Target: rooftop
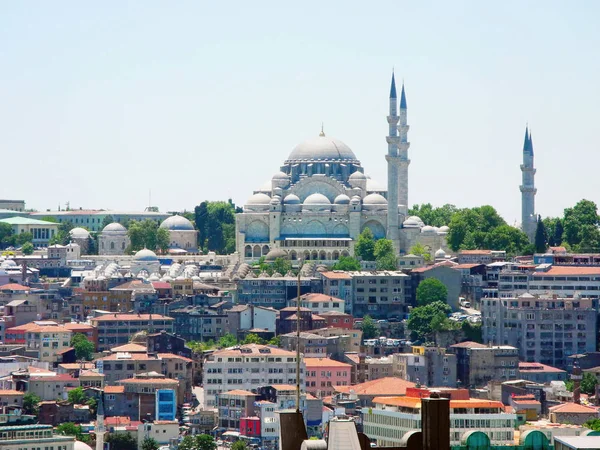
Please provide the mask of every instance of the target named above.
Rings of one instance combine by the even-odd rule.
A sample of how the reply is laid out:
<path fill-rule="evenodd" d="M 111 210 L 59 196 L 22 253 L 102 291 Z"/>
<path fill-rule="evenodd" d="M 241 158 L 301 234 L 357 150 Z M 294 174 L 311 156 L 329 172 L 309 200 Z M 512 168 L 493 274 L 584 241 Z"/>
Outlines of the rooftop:
<path fill-rule="evenodd" d="M 519 362 L 519 371 L 529 373 L 566 373 L 566 371 L 547 365 L 539 363 L 527 362 Z"/>
<path fill-rule="evenodd" d="M 278 356 L 295 357 L 297 353 L 290 351 L 284 350 L 276 347 L 257 344 L 247 344 L 245 345 L 237 346 L 228 348 L 214 352 L 212 356 L 240 356 L 244 355 L 253 356 L 270 356 L 268 355 Z"/>
<path fill-rule="evenodd" d="M 93 318 L 92 321 L 101 322 L 124 321 L 142 321 L 157 320 L 174 321 L 174 319 L 170 317 L 166 317 L 161 315 L 155 314 L 126 314 L 128 313 L 121 314 L 117 313 L 117 314 L 110 313 L 112 314 L 107 314 Z"/>
<path fill-rule="evenodd" d="M 30 225 L 49 226 L 53 226 L 58 227 L 58 223 L 45 221 L 34 219 L 27 217 L 10 217 L 12 218 L 0 219 L 0 222 L 6 223 L 12 225 Z"/>
<path fill-rule="evenodd" d="M 550 413 L 558 413 L 581 414 L 598 414 L 598 408 L 590 406 L 587 406 L 575 403 L 569 402 L 570 403 L 565 403 L 555 406 L 549 408 Z"/>
<path fill-rule="evenodd" d="M 307 358 L 303 358 L 307 369 L 310 368 L 328 367 L 349 368 L 353 367 L 350 364 L 344 363 L 327 358 Z"/>
<path fill-rule="evenodd" d="M 328 295 L 320 293 L 309 293 L 301 295 L 301 301 L 312 302 L 316 303 L 333 302 L 345 302 L 342 299 Z M 292 301 L 296 301 L 295 297 Z"/>
<path fill-rule="evenodd" d="M 257 394 L 248 391 L 242 390 L 232 390 L 230 391 L 224 392 L 218 395 L 240 396 L 256 396 Z"/>
<path fill-rule="evenodd" d="M 600 275 L 600 267 L 587 267 L 565 266 L 552 266 L 546 271 L 533 272 L 533 276 L 564 276 L 589 275 Z"/>
<path fill-rule="evenodd" d="M 330 279 L 343 279 L 348 280 L 352 279 L 352 277 L 349 273 L 340 271 L 325 271 L 327 272 L 323 272 L 319 273 L 325 278 Z"/>
<path fill-rule="evenodd" d="M 379 396 L 390 396 L 405 395 L 407 388 L 416 387 L 415 383 L 395 377 L 387 377 L 373 380 L 351 386 L 335 386 L 334 388 L 336 392 L 345 393 L 350 393 L 351 391 L 358 395 Z"/>

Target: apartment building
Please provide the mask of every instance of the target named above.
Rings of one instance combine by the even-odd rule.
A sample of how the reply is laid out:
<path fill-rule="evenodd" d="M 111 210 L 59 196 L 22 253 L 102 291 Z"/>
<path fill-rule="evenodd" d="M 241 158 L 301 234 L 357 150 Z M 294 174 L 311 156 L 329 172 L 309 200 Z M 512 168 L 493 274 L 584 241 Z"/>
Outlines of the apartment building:
<path fill-rule="evenodd" d="M 369 315 L 376 319 L 386 319 L 394 317 L 403 318 L 408 312 L 411 305 L 411 277 L 400 271 L 362 271 L 358 272 L 348 272 L 352 278 L 353 301 L 352 312 L 353 317 L 362 317 Z"/>
<path fill-rule="evenodd" d="M 270 346 L 255 344 L 249 344 L 229 348 L 213 352 L 204 363 L 203 372 L 203 380 L 205 389 L 204 406 L 211 408 L 215 406 L 216 394 L 236 389 L 251 391 L 261 385 L 284 384 L 296 384 L 296 353 Z M 305 381 L 305 364 L 301 362 L 300 376 L 302 386 Z"/>
<path fill-rule="evenodd" d="M 52 363 L 58 363 L 62 352 L 70 348 L 70 343 L 73 332 L 63 325 L 52 321 L 36 321 L 16 327 L 8 328 L 5 333 L 6 344 L 25 344 L 27 352 L 31 352 L 41 361 Z"/>
<path fill-rule="evenodd" d="M 75 437 L 58 435 L 54 434 L 53 425 L 33 424 L 31 425 L 16 425 L 0 426 L 0 447 L 3 450 L 38 450 L 42 448 L 47 449 L 54 448 L 58 450 L 74 450 L 75 446 Z"/>
<path fill-rule="evenodd" d="M 254 404 L 258 394 L 243 390 L 236 389 L 217 394 L 216 399 L 216 404 L 218 411 L 218 426 L 225 430 L 231 429 L 236 430 L 240 430 L 240 419 L 246 417 L 254 416 L 255 409 Z"/>
<path fill-rule="evenodd" d="M 498 346 L 486 345 L 479 343 L 469 341 L 457 344 L 449 347 L 448 352 L 456 355 L 457 379 L 463 386 L 474 387 L 480 387 L 485 385 L 489 381 L 504 381 L 517 379 L 518 374 L 519 352 L 517 348 L 510 346 Z"/>
<path fill-rule="evenodd" d="M 452 446 L 459 446 L 466 435 L 474 430 L 482 431 L 489 436 L 491 444 L 495 446 L 507 446 L 514 445 L 514 429 L 517 418 L 516 414 L 505 413 L 503 402 L 469 398 L 468 390 L 464 389 L 448 391 L 450 395 L 450 442 Z M 400 447 L 404 435 L 410 431 L 420 431 L 422 426 L 421 419 L 421 397 L 427 397 L 429 393 L 426 389 L 408 388 L 405 397 L 376 397 L 373 401 L 374 407 L 370 409 L 363 409 L 362 417 L 364 432 L 372 439 L 376 439 L 378 447 Z"/>
<path fill-rule="evenodd" d="M 363 353 L 351 352 L 344 353 L 344 361 L 351 365 L 351 383 L 353 384 L 362 383 L 366 381 L 379 379 L 393 376 L 393 361 L 391 356 L 379 357 L 374 357 L 368 356 Z"/>
<path fill-rule="evenodd" d="M 411 353 L 398 353 L 391 356 L 393 368 L 393 375 L 412 382 L 426 386 L 433 387 L 456 387 L 457 383 L 457 370 L 456 355 L 449 353 L 443 348 L 432 347 L 414 346 Z"/>
<path fill-rule="evenodd" d="M 298 281 L 296 276 L 290 276 L 274 277 L 262 276 L 256 277 L 248 275 L 245 279 L 237 280 L 237 289 L 238 303 L 243 304 L 251 304 L 279 309 L 286 307 L 288 300 L 296 297 L 297 293 Z M 315 292 L 320 292 L 321 288 L 321 282 L 320 278 L 312 277 L 301 277 L 300 284 L 300 294 Z"/>
<path fill-rule="evenodd" d="M 325 312 L 333 312 L 344 313 L 345 309 L 345 301 L 339 298 L 330 295 L 318 293 L 309 293 L 307 294 L 301 295 L 300 300 L 301 307 L 307 308 L 313 313 L 319 315 Z M 297 307 L 297 297 L 296 297 L 288 301 L 288 306 L 293 307 Z"/>
<path fill-rule="evenodd" d="M 322 281 L 322 285 L 323 293 L 344 300 L 345 304 L 345 312 L 351 314 L 354 312 L 352 310 L 353 300 L 352 277 L 349 273 L 341 271 L 326 271 L 318 273 Z"/>
<path fill-rule="evenodd" d="M 515 298 L 483 299 L 481 306 L 484 342 L 518 347 L 521 359 L 528 362 L 536 362 L 560 368 L 566 367 L 570 355 L 596 351 L 597 331 L 598 299 L 586 298 L 564 298 L 535 296 L 527 293 Z"/>
<path fill-rule="evenodd" d="M 318 399 L 332 395 L 334 391 L 334 386 L 347 386 L 351 384 L 351 377 L 352 365 L 326 358 L 304 358 L 306 370 L 306 392 L 315 395 Z"/>
<path fill-rule="evenodd" d="M 142 331 L 151 332 L 164 330 L 169 333 L 173 333 L 174 329 L 174 319 L 160 315 L 146 314 L 133 314 L 116 313 L 112 314 L 107 314 L 90 319 L 90 324 L 97 328 L 98 332 L 98 344 L 97 351 L 103 351 L 115 346 L 128 343 L 131 336 L 136 333 Z"/>

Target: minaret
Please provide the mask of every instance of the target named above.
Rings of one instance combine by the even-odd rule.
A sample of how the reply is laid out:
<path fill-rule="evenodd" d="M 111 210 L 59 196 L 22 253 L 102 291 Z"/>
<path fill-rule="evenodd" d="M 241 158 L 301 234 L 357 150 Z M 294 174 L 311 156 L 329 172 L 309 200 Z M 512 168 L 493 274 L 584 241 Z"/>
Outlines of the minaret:
<path fill-rule="evenodd" d="M 388 205 L 387 228 L 387 238 L 392 240 L 397 251 L 399 250 L 398 231 L 399 224 L 398 215 L 398 195 L 399 189 L 398 185 L 399 149 L 398 123 L 400 119 L 397 113 L 397 97 L 394 72 L 392 76 L 389 100 L 389 114 L 387 117 L 389 128 L 389 134 L 386 138 L 388 145 L 388 152 L 386 156 L 386 160 L 388 164 L 388 189 L 387 196 Z"/>
<path fill-rule="evenodd" d="M 399 149 L 399 170 L 398 197 L 400 213 L 406 216 L 409 207 L 408 200 L 408 167 L 410 163 L 410 159 L 408 159 L 408 151 L 410 144 L 407 139 L 407 134 L 409 130 L 409 126 L 407 123 L 407 106 L 404 82 L 402 85 L 400 107 L 400 119 L 398 129 L 400 138 Z"/>
<path fill-rule="evenodd" d="M 104 416 L 103 391 L 101 391 L 99 397 L 97 412 L 96 426 L 95 427 L 96 443 L 95 450 L 104 450 L 104 437 L 105 433 Z"/>
<path fill-rule="evenodd" d="M 535 197 L 537 190 L 535 186 L 534 178 L 536 171 L 534 167 L 534 157 L 532 139 L 527 126 L 526 130 L 523 149 L 523 164 L 521 165 L 522 177 L 522 185 L 519 187 L 522 194 L 522 210 L 521 227 L 524 233 L 528 236 L 530 241 L 533 242 L 535 238 L 536 226 L 535 201 Z"/>

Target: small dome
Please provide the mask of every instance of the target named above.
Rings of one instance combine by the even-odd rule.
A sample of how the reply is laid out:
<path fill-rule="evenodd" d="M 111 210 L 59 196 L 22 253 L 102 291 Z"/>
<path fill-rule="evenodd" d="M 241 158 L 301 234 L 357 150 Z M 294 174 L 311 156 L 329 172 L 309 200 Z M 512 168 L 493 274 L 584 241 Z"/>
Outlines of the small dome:
<path fill-rule="evenodd" d="M 409 216 L 403 223 L 403 227 L 408 228 L 419 228 L 424 226 L 423 222 L 419 217 L 415 216 Z"/>
<path fill-rule="evenodd" d="M 84 443 L 85 442 L 77 441 L 78 440 L 74 441 L 73 450 L 92 450 L 92 449 L 89 445 Z"/>
<path fill-rule="evenodd" d="M 289 180 L 289 176 L 285 173 L 281 171 L 279 172 L 277 172 L 272 178 L 272 180 L 283 180 L 287 181 Z"/>
<path fill-rule="evenodd" d="M 153 282 L 160 281 L 160 277 L 156 272 L 152 274 L 151 274 L 147 281 L 149 281 Z"/>
<path fill-rule="evenodd" d="M 439 248 L 435 253 L 435 257 L 436 259 L 440 258 L 444 258 L 446 257 L 446 253 L 443 249 Z"/>
<path fill-rule="evenodd" d="M 17 265 L 15 261 L 11 259 L 6 259 L 0 266 L 0 268 L 2 268 L 4 269 L 17 267 Z"/>
<path fill-rule="evenodd" d="M 134 255 L 134 260 L 139 261 L 157 261 L 158 259 L 157 255 L 152 251 L 148 249 L 143 249 L 139 251 Z"/>
<path fill-rule="evenodd" d="M 194 231 L 194 226 L 190 221 L 184 217 L 179 215 L 175 215 L 166 219 L 161 223 L 160 227 L 168 230 L 177 231 L 188 231 L 186 230 Z"/>
<path fill-rule="evenodd" d="M 358 180 L 366 180 L 367 178 L 365 174 L 359 171 L 355 171 L 354 173 L 350 175 L 349 180 L 353 180 L 351 181 Z"/>
<path fill-rule="evenodd" d="M 270 202 L 271 198 L 267 195 L 263 193 L 258 193 L 251 196 L 246 203 L 246 205 L 268 205 Z"/>
<path fill-rule="evenodd" d="M 288 194 L 284 199 L 283 203 L 286 204 L 299 204 L 301 203 L 300 199 L 297 195 L 293 194 Z"/>
<path fill-rule="evenodd" d="M 270 204 L 274 206 L 279 205 L 281 202 L 281 197 L 277 195 L 271 199 Z"/>
<path fill-rule="evenodd" d="M 366 196 L 363 200 L 363 205 L 368 206 L 376 205 L 387 206 L 387 200 L 383 196 L 379 194 L 374 193 Z"/>
<path fill-rule="evenodd" d="M 439 233 L 448 233 L 450 229 L 449 228 L 449 227 L 444 225 L 444 226 L 439 227 L 438 232 Z"/>
<path fill-rule="evenodd" d="M 85 229 L 80 227 L 72 228 L 69 232 L 70 237 L 74 239 L 87 239 L 90 237 L 90 233 Z"/>
<path fill-rule="evenodd" d="M 123 225 L 117 222 L 113 222 L 105 226 L 102 231 L 103 233 L 108 232 L 126 232 L 127 230 Z"/>
<path fill-rule="evenodd" d="M 350 201 L 350 204 L 353 205 L 359 205 L 361 202 L 361 198 L 357 195 L 354 195 Z"/>
<path fill-rule="evenodd" d="M 278 258 L 282 258 L 287 259 L 288 257 L 288 253 L 284 250 L 280 248 L 274 248 L 269 251 L 265 257 L 265 261 L 269 262 L 273 262 L 274 261 Z"/>
<path fill-rule="evenodd" d="M 427 234 L 431 235 L 432 234 L 436 234 L 437 232 L 435 228 L 431 226 L 425 226 L 421 228 L 421 233 L 423 234 Z"/>
<path fill-rule="evenodd" d="M 343 194 L 339 194 L 334 200 L 334 204 L 346 205 L 350 203 L 350 199 L 347 195 Z"/>
<path fill-rule="evenodd" d="M 302 207 L 303 211 L 322 212 L 331 211 L 331 203 L 329 199 L 324 195 L 319 193 L 315 193 L 310 195 L 305 199 Z"/>

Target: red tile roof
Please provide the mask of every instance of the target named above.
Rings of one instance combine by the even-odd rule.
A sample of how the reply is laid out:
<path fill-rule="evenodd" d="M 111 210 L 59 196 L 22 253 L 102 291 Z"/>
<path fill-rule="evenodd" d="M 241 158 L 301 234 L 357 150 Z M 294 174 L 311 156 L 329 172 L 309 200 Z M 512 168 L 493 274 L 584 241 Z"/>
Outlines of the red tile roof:
<path fill-rule="evenodd" d="M 125 387 L 126 386 L 105 386 L 104 389 L 104 393 L 107 394 L 113 394 L 124 393 Z"/>
<path fill-rule="evenodd" d="M 327 358 L 303 358 L 307 369 L 310 368 L 329 367 L 346 368 L 350 369 L 352 367 L 350 364 L 344 363 Z"/>
<path fill-rule="evenodd" d="M 147 347 L 143 345 L 131 343 L 128 343 L 123 345 L 111 348 L 110 351 L 114 353 L 118 352 L 141 353 L 146 353 L 147 351 Z"/>
<path fill-rule="evenodd" d="M 321 272 L 320 275 L 328 279 L 345 279 L 349 280 L 352 279 L 351 275 L 346 272 L 334 271 L 328 271 L 324 272 Z"/>
<path fill-rule="evenodd" d="M 167 378 L 131 378 L 129 379 L 119 380 L 118 383 L 135 384 L 179 384 L 178 380 Z"/>
<path fill-rule="evenodd" d="M 539 363 L 529 362 L 519 362 L 519 371 L 529 373 L 566 373 L 566 371 L 547 365 Z"/>
<path fill-rule="evenodd" d="M 452 345 L 449 347 L 456 348 L 483 348 L 487 347 L 486 345 L 479 343 L 471 341 L 466 341 L 464 342 Z"/>
<path fill-rule="evenodd" d="M 152 286 L 156 289 L 171 289 L 171 287 L 170 283 L 166 282 L 151 282 Z"/>
<path fill-rule="evenodd" d="M 460 250 L 459 253 L 459 255 L 487 255 L 491 254 L 492 251 L 490 250 Z"/>
<path fill-rule="evenodd" d="M 219 395 L 241 396 L 256 396 L 257 394 L 248 391 L 242 390 L 232 390 L 230 391 L 224 392 Z"/>
<path fill-rule="evenodd" d="M 16 283 L 11 283 L 0 286 L 0 291 L 9 291 L 7 290 L 16 291 L 30 291 L 30 288 L 21 285 Z"/>
<path fill-rule="evenodd" d="M 17 395 L 21 396 L 25 394 L 24 392 L 15 390 L 6 389 L 2 389 L 1 391 L 0 389 L 0 396 L 12 396 Z"/>
<path fill-rule="evenodd" d="M 328 295 L 320 293 L 309 293 L 301 295 L 301 301 L 305 301 L 313 303 L 338 302 L 345 302 L 342 299 Z M 292 299 L 296 301 L 296 298 Z"/>
<path fill-rule="evenodd" d="M 591 406 L 587 406 L 569 402 L 570 403 L 565 403 L 555 406 L 549 408 L 550 413 L 565 413 L 576 414 L 580 413 L 585 414 L 585 413 L 590 414 L 598 414 L 598 409 Z"/>
<path fill-rule="evenodd" d="M 348 393 L 352 390 L 358 395 L 387 396 L 405 395 L 407 388 L 416 387 L 415 383 L 395 377 L 386 377 L 381 379 L 372 380 L 352 386 L 335 386 L 334 388 L 335 392 Z"/>
<path fill-rule="evenodd" d="M 552 266 L 546 271 L 534 272 L 532 276 L 566 276 L 573 275 L 571 276 L 582 275 L 600 275 L 600 267 L 586 267 L 564 266 Z"/>

